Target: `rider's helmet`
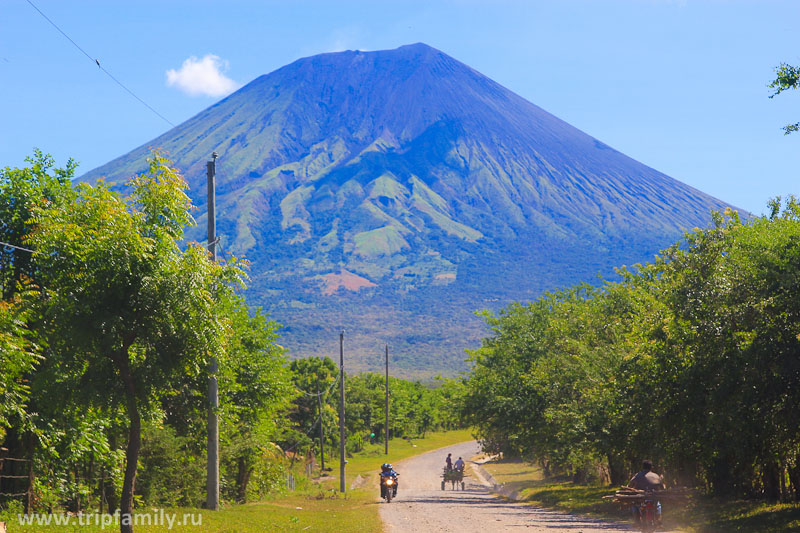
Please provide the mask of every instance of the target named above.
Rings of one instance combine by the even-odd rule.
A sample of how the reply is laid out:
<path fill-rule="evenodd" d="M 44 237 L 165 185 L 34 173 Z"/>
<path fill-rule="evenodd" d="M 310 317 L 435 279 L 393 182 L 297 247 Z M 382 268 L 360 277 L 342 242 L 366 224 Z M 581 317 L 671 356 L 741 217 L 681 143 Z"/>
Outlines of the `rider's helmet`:
<path fill-rule="evenodd" d="M 385 464 L 381 465 L 381 470 L 384 472 L 388 472 L 392 470 L 392 465 L 387 463 L 383 463 Z"/>

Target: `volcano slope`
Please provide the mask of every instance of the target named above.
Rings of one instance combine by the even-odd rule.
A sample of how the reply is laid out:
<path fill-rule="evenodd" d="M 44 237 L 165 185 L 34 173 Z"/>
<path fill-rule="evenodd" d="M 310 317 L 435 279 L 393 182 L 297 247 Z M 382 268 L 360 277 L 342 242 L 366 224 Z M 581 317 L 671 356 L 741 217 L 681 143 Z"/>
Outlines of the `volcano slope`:
<path fill-rule="evenodd" d="M 346 332 L 349 369 L 380 369 L 383 344 L 390 344 L 394 371 L 405 378 L 457 373 L 465 368 L 464 349 L 477 346 L 485 331 L 476 310 L 496 310 L 512 300 L 528 301 L 550 290 L 593 279 L 597 273 L 612 277 L 614 267 L 648 261 L 662 248 L 678 240 L 684 230 L 709 223 L 711 212 L 727 205 L 630 158 L 564 122 L 455 59 L 422 43 L 376 52 L 349 51 L 306 57 L 261 77 L 163 135 L 83 176 L 89 182 L 102 177 L 118 183 L 145 169 L 150 146 L 165 150 L 188 180 L 191 195 L 200 208 L 192 238 L 205 241 L 206 195 L 205 163 L 213 150 L 221 154 L 217 164 L 217 221 L 222 257 L 243 256 L 252 262 L 248 300 L 267 309 L 284 327 L 282 341 L 295 356 L 336 354 L 339 330 Z"/>

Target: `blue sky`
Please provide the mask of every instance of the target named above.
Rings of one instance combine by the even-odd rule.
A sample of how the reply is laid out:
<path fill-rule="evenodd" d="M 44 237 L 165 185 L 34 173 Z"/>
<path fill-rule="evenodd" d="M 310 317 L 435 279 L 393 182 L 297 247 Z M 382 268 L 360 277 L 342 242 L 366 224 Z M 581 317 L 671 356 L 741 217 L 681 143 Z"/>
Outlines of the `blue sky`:
<path fill-rule="evenodd" d="M 221 94 L 306 55 L 348 49 L 377 50 L 423 41 L 467 64 L 548 111 L 628 155 L 679 180 L 754 213 L 763 213 L 768 198 L 800 192 L 800 133 L 784 137 L 781 126 L 800 120 L 800 90 L 769 99 L 773 68 L 783 61 L 800 66 L 800 0 L 728 0 L 368 1 L 145 1 L 31 0 L 42 11 L 112 75 L 175 125 L 219 100 Z M 26 0 L 2 0 L 0 19 L 0 107 L 3 127 L 0 166 L 20 166 L 36 146 L 63 162 L 70 156 L 81 162 L 79 173 L 86 172 L 156 137 L 171 127 L 123 90 L 41 16 Z"/>

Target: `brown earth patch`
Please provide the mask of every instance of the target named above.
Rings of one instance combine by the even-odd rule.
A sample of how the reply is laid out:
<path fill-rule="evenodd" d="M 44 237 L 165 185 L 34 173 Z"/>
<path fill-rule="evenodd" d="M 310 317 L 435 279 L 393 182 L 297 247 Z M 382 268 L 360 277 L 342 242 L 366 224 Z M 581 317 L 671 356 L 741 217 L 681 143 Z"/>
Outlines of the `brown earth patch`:
<path fill-rule="evenodd" d="M 363 288 L 378 286 L 369 280 L 346 270 L 336 273 L 331 273 L 310 278 L 322 282 L 322 293 L 326 295 L 333 295 L 341 288 L 352 291 L 357 292 Z"/>

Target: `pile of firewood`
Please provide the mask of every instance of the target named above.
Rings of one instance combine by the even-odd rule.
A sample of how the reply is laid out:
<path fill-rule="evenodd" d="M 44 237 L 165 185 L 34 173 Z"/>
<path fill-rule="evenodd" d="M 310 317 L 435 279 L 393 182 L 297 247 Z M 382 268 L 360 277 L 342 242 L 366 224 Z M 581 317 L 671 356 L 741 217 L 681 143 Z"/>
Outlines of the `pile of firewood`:
<path fill-rule="evenodd" d="M 645 496 L 645 491 L 627 487 L 622 487 L 616 490 L 614 494 L 603 496 L 603 499 L 609 499 L 619 503 L 626 503 L 628 504 L 643 500 Z M 671 489 L 656 491 L 656 499 L 661 500 L 668 500 L 685 499 L 691 496 L 694 491 L 689 488 L 675 488 Z"/>
<path fill-rule="evenodd" d="M 645 495 L 645 491 L 626 487 L 618 488 L 613 495 L 607 495 L 602 498 L 605 499 L 612 499 L 617 502 L 632 502 L 642 500 Z"/>

